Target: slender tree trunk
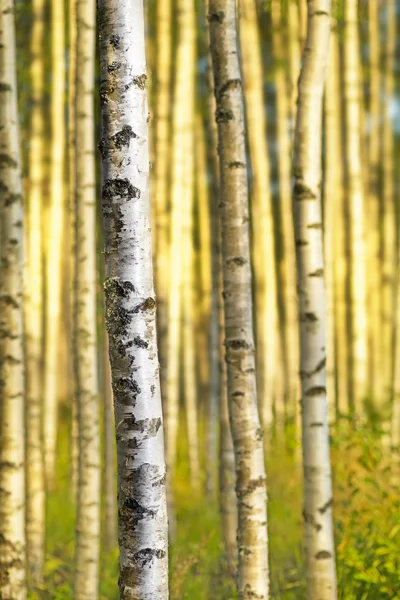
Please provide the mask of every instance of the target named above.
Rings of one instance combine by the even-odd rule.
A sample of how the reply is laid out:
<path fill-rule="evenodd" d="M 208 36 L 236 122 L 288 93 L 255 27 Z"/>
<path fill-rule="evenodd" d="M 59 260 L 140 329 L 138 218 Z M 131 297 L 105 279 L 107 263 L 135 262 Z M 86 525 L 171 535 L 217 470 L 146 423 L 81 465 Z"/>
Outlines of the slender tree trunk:
<path fill-rule="evenodd" d="M 104 348 L 103 385 L 103 412 L 104 458 L 104 547 L 107 552 L 116 546 L 117 536 L 116 484 L 115 471 L 115 437 L 114 432 L 115 423 L 114 419 L 111 377 L 111 372 L 109 360 L 109 351 L 108 336 L 105 331 Z"/>
<path fill-rule="evenodd" d="M 196 374 L 194 302 L 194 284 L 193 279 L 194 269 L 193 222 L 194 166 L 194 138 L 192 129 L 191 136 L 191 144 L 186 157 L 186 166 L 183 184 L 182 211 L 182 285 L 181 289 L 182 313 L 182 358 L 184 394 L 186 413 L 190 474 L 192 488 L 198 492 L 200 481 L 198 426 Z"/>
<path fill-rule="evenodd" d="M 291 173 L 289 123 L 290 108 L 286 72 L 282 65 L 278 64 L 275 73 L 276 99 L 276 114 L 279 190 L 279 199 L 282 228 L 284 258 L 282 276 L 283 299 L 285 320 L 285 335 L 283 343 L 284 349 L 283 356 L 286 368 L 285 378 L 286 382 L 286 400 L 292 411 L 299 398 L 299 381 L 298 372 L 299 354 L 298 350 L 299 344 L 298 311 L 295 280 L 295 254 L 292 211 L 291 206 Z M 284 61 L 284 42 L 282 32 L 282 24 L 280 0 L 272 0 L 273 49 L 276 61 Z"/>
<path fill-rule="evenodd" d="M 299 6 L 300 33 L 301 49 L 303 52 L 307 34 L 307 0 L 298 0 Z"/>
<path fill-rule="evenodd" d="M 259 33 L 257 21 L 256 4 L 254 0 L 243 0 L 241 4 L 241 17 L 240 28 L 246 108 L 246 115 L 252 172 L 253 259 L 256 287 L 257 361 L 258 391 L 260 410 L 264 427 L 271 427 L 273 418 L 273 410 L 275 375 L 278 366 L 276 362 L 276 348 L 279 341 L 276 336 L 278 316 L 277 291 L 277 269 L 275 257 L 275 236 L 272 199 L 270 191 L 270 165 L 266 132 L 266 114 L 263 93 L 263 74 Z M 279 398 L 278 403 L 283 404 L 283 398 Z"/>
<path fill-rule="evenodd" d="M 169 180 L 168 171 L 170 164 L 169 157 L 170 135 L 171 79 L 171 43 L 172 5 L 171 0 L 164 0 L 157 3 L 157 18 L 156 59 L 157 71 L 155 108 L 156 112 L 155 139 L 155 153 L 156 157 L 155 166 L 156 230 L 157 249 L 155 266 L 156 274 L 156 286 L 158 306 L 157 314 L 159 347 L 161 371 L 161 385 L 164 397 L 166 390 L 167 356 L 167 329 L 168 309 L 167 305 L 169 262 L 168 201 L 168 188 Z"/>
<path fill-rule="evenodd" d="M 393 393 L 394 353 L 395 305 L 396 251 L 396 237 L 397 221 L 395 205 L 394 174 L 394 141 L 393 137 L 394 125 L 392 117 L 394 89 L 394 57 L 396 38 L 396 23 L 395 4 L 394 0 L 386 0 L 386 40 L 384 56 L 384 96 L 382 104 L 383 110 L 382 141 L 382 230 L 383 252 L 381 289 L 382 288 L 382 351 L 385 358 L 382 362 L 383 397 L 386 407 L 391 402 Z"/>
<path fill-rule="evenodd" d="M 362 179 L 360 113 L 360 90 L 358 20 L 358 0 L 347 0 L 344 6 L 344 76 L 345 124 L 345 141 L 346 193 L 350 213 L 351 235 L 351 268 L 350 273 L 351 299 L 352 367 L 352 377 L 350 397 L 353 402 L 356 415 L 360 417 L 363 411 L 363 403 L 368 391 L 368 358 L 366 300 L 366 271 L 364 203 Z"/>
<path fill-rule="evenodd" d="M 22 185 L 19 144 L 14 17 L 14 3 L 10 0 L 1 0 L 0 7 L 0 174 L 1 183 L 0 190 L 1 228 L 0 235 L 1 283 L 0 306 L 0 385 L 1 389 L 0 516 L 0 597 L 4 600 L 26 600 L 25 545 L 25 429 L 23 323 L 23 232 Z"/>
<path fill-rule="evenodd" d="M 48 221 L 48 227 L 46 231 L 47 242 L 46 255 L 46 287 L 47 291 L 46 306 L 45 351 L 44 406 L 44 435 L 45 469 L 47 483 L 51 486 L 54 477 L 57 430 L 59 358 L 58 348 L 59 344 L 61 301 L 61 264 L 65 214 L 64 197 L 64 154 L 65 136 L 64 113 L 65 78 L 65 62 L 64 5 L 63 0 L 52 0 L 51 8 L 52 54 L 51 128 L 52 132 L 51 152 L 50 195 L 50 205 Z"/>
<path fill-rule="evenodd" d="M 96 600 L 98 596 L 99 573 L 100 513 L 100 448 L 97 352 L 96 287 L 96 196 L 94 138 L 94 78 L 95 40 L 95 0 L 77 0 L 77 52 L 75 122 L 75 133 L 76 137 L 75 154 L 76 207 L 75 212 L 75 264 L 74 350 L 77 403 L 79 460 L 78 464 L 77 533 L 75 584 L 75 600 Z"/>
<path fill-rule="evenodd" d="M 288 7 L 288 44 L 289 60 L 290 82 L 290 104 L 291 126 L 293 133 L 295 124 L 297 111 L 298 83 L 301 65 L 301 50 L 300 19 L 300 14 L 298 0 L 289 0 Z"/>
<path fill-rule="evenodd" d="M 379 3 L 375 0 L 368 0 L 368 34 L 369 56 L 369 124 L 370 122 L 368 153 L 368 193 L 366 198 L 368 214 L 368 219 L 366 220 L 367 232 L 368 267 L 367 274 L 368 296 L 368 311 L 371 388 L 373 398 L 376 403 L 381 401 L 383 397 L 382 382 L 382 337 L 381 333 L 382 313 L 382 293 L 381 284 L 382 270 L 381 252 L 379 183 L 380 147 L 381 91 L 380 56 L 380 18 Z"/>
<path fill-rule="evenodd" d="M 192 152 L 194 120 L 195 46 L 195 17 L 193 0 L 179 0 L 178 9 L 176 71 L 173 112 L 173 154 L 171 204 L 170 263 L 168 313 L 168 351 L 167 366 L 168 370 L 167 387 L 167 465 L 171 477 L 175 465 L 179 410 L 180 341 L 181 307 L 182 254 L 183 200 L 185 193 L 185 180 L 187 168 L 187 158 Z"/>
<path fill-rule="evenodd" d="M 299 99 L 294 148 L 294 176 L 293 203 L 297 257 L 300 316 L 302 407 L 304 484 L 304 508 L 307 596 L 308 600 L 333 600 L 337 598 L 332 513 L 332 494 L 326 388 L 324 264 L 320 188 L 321 176 L 322 105 L 325 75 L 329 53 L 331 0 L 310 0 L 308 4 L 308 29 L 302 69 L 299 84 Z"/>
<path fill-rule="evenodd" d="M 44 116 L 43 111 L 44 89 L 44 0 L 35 0 L 32 6 L 31 75 L 32 97 L 29 167 L 28 223 L 26 302 L 25 324 L 26 342 L 26 441 L 26 530 L 27 558 L 29 570 L 29 578 L 34 585 L 43 581 L 43 571 L 45 536 L 45 491 L 42 423 L 43 421 L 42 389 L 43 371 L 43 255 L 42 224 L 44 185 Z"/>
<path fill-rule="evenodd" d="M 143 6 L 143 0 L 100 0 L 98 6 L 100 41 L 100 95 L 102 107 L 102 138 L 100 146 L 102 152 L 103 176 L 102 197 L 105 228 L 106 278 L 105 282 L 106 322 L 109 338 L 117 438 L 120 569 L 119 585 L 121 600 L 166 600 L 168 596 L 168 532 L 166 508 L 164 446 L 156 329 L 156 307 L 153 284 L 150 217 L 146 71 Z"/>
<path fill-rule="evenodd" d="M 240 598 L 268 598 L 269 591 L 266 498 L 266 486 L 262 436 L 258 414 L 257 403 L 251 289 L 251 277 L 248 223 L 249 219 L 243 95 L 239 62 L 235 0 L 211 0 L 209 6 L 210 36 L 217 106 L 216 117 L 218 125 L 221 183 L 221 217 L 226 346 L 226 354 L 228 377 L 228 398 L 236 468 L 236 490 L 238 505 L 238 536 L 239 558 L 238 589 Z"/>
<path fill-rule="evenodd" d="M 75 152 L 76 137 L 75 130 L 76 75 L 77 57 L 76 58 L 77 42 L 77 21 L 76 17 L 77 9 L 77 0 L 69 0 L 69 50 L 68 73 L 68 145 L 69 171 L 69 204 L 71 228 L 71 235 L 74 231 L 76 186 L 75 165 L 76 161 Z M 77 410 L 77 400 L 75 392 L 72 399 L 71 434 L 70 444 L 71 444 L 70 474 L 71 482 L 71 494 L 74 502 L 76 502 L 78 481 L 78 433 Z M 74 260 L 75 248 L 71 248 L 72 257 L 70 270 L 71 274 L 71 306 L 74 302 L 73 296 L 74 292 Z"/>

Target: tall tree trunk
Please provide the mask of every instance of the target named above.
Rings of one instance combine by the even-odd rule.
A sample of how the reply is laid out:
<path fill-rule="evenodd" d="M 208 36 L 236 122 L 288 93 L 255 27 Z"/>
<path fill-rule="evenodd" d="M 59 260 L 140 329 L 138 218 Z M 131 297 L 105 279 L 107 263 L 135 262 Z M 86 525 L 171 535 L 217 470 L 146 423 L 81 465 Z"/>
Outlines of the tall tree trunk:
<path fill-rule="evenodd" d="M 302 69 L 299 84 L 299 99 L 294 148 L 294 176 L 293 203 L 297 257 L 300 310 L 300 319 L 302 406 L 304 484 L 304 508 L 307 598 L 311 600 L 333 600 L 337 598 L 332 513 L 332 494 L 326 388 L 325 319 L 324 268 L 320 188 L 321 178 L 322 108 L 325 74 L 329 53 L 331 0 L 310 0 L 308 4 L 308 29 Z"/>
<path fill-rule="evenodd" d="M 1 181 L 0 192 L 1 226 L 0 236 L 1 282 L 0 307 L 0 386 L 1 390 L 0 471 L 0 597 L 4 600 L 26 600 L 25 547 L 25 458 L 24 454 L 25 430 L 23 330 L 23 290 L 22 286 L 23 272 L 23 229 L 22 186 L 19 143 L 14 18 L 14 3 L 10 0 L 1 0 L 0 7 L 0 172 Z"/>
<path fill-rule="evenodd" d="M 108 336 L 105 331 L 104 347 L 103 382 L 103 412 L 104 458 L 104 547 L 107 552 L 116 546 L 117 538 L 116 484 L 115 471 L 115 439 L 114 430 L 115 424 L 114 420 L 111 376 L 111 372 L 109 360 L 109 351 Z"/>
<path fill-rule="evenodd" d="M 180 344 L 182 261 L 183 199 L 185 195 L 185 180 L 187 168 L 187 157 L 191 154 L 193 141 L 192 136 L 194 124 L 195 40 L 195 17 L 193 0 L 179 0 L 178 8 L 176 70 L 173 111 L 173 151 L 171 203 L 170 261 L 168 309 L 168 348 L 167 367 L 168 371 L 167 386 L 167 459 L 168 471 L 171 478 L 175 463 L 179 415 L 180 361 Z"/>
<path fill-rule="evenodd" d="M 155 223 L 157 246 L 155 269 L 156 277 L 156 288 L 158 304 L 157 318 L 161 374 L 161 385 L 164 397 L 166 391 L 167 357 L 167 325 L 168 313 L 167 300 L 168 292 L 169 254 L 168 210 L 169 158 L 170 135 L 171 79 L 171 38 L 172 16 L 172 0 L 164 0 L 157 3 L 156 74 L 156 93 L 155 108 L 156 112 L 155 139 L 155 179 L 156 219 Z"/>
<path fill-rule="evenodd" d="M 355 414 L 360 417 L 363 411 L 363 403 L 368 391 L 368 358 L 366 300 L 366 265 L 365 242 L 365 221 L 362 176 L 360 114 L 360 92 L 358 14 L 358 0 L 347 0 L 344 6 L 344 72 L 345 136 L 346 193 L 350 214 L 351 238 L 351 267 L 350 271 L 351 299 L 352 369 L 350 398 L 353 399 Z"/>
<path fill-rule="evenodd" d="M 102 196 L 105 231 L 106 278 L 105 282 L 106 322 L 109 338 L 117 438 L 120 569 L 119 585 L 121 600 L 166 600 L 168 596 L 168 532 L 166 508 L 164 446 L 156 329 L 156 305 L 153 286 L 150 216 L 146 73 L 143 0 L 100 0 L 98 6 L 100 41 L 100 95 L 102 107 L 102 138 L 101 143 L 103 174 Z"/>
<path fill-rule="evenodd" d="M 52 0 L 51 8 L 52 54 L 51 129 L 52 133 L 51 148 L 50 197 L 49 223 L 46 232 L 47 239 L 46 258 L 46 288 L 47 292 L 46 305 L 45 350 L 44 407 L 44 435 L 45 469 L 47 483 L 51 486 L 54 477 L 57 430 L 59 358 L 58 348 L 59 344 L 61 301 L 61 265 L 65 210 L 64 201 L 64 155 L 65 135 L 64 112 L 65 78 L 65 60 L 64 5 L 63 0 Z"/>
<path fill-rule="evenodd" d="M 216 117 L 218 125 L 221 183 L 221 217 L 226 347 L 226 354 L 228 377 L 228 396 L 236 469 L 236 490 L 238 505 L 238 535 L 239 557 L 238 588 L 240 597 L 267 599 L 269 593 L 266 497 L 266 486 L 262 435 L 257 406 L 251 287 L 251 274 L 248 221 L 248 192 L 243 95 L 239 62 L 235 0 L 211 0 L 209 6 L 210 37 L 217 106 Z"/>
<path fill-rule="evenodd" d="M 396 237 L 397 221 L 395 205 L 394 174 L 394 141 L 393 136 L 394 126 L 392 117 L 394 88 L 394 57 L 396 38 L 396 23 L 395 4 L 394 0 L 386 0 L 386 42 L 384 54 L 384 96 L 382 104 L 383 110 L 382 141 L 382 230 L 383 252 L 381 289 L 382 287 L 382 352 L 386 359 L 382 361 L 383 399 L 387 409 L 387 404 L 391 402 L 393 391 L 394 348 L 395 310 L 396 246 Z"/>
<path fill-rule="evenodd" d="M 299 6 L 299 11 L 300 31 L 301 49 L 303 52 L 307 34 L 307 0 L 298 0 Z"/>
<path fill-rule="evenodd" d="M 289 60 L 290 82 L 290 111 L 292 132 L 294 132 L 297 111 L 298 81 L 300 73 L 301 63 L 301 51 L 300 14 L 298 0 L 289 0 L 288 5 L 288 46 Z"/>
<path fill-rule="evenodd" d="M 375 403 L 381 402 L 383 396 L 382 383 L 382 337 L 381 333 L 382 313 L 382 305 L 381 272 L 382 266 L 380 242 L 381 238 L 379 184 L 380 147 L 381 92 L 380 57 L 381 53 L 380 36 L 380 16 L 379 3 L 375 0 L 368 0 L 368 36 L 369 58 L 369 121 L 370 125 L 368 151 L 368 193 L 366 199 L 368 214 L 366 235 L 368 255 L 368 264 L 367 277 L 368 293 L 367 297 L 368 309 L 370 372 L 371 391 Z"/>
<path fill-rule="evenodd" d="M 43 418 L 43 390 L 42 386 L 43 374 L 43 262 L 42 217 L 44 206 L 44 105 L 44 0 L 34 0 L 32 7 L 31 75 L 32 104 L 29 161 L 29 176 L 27 258 L 26 307 L 25 321 L 26 345 L 26 486 L 26 530 L 27 558 L 29 570 L 29 578 L 34 584 L 42 583 L 45 539 L 45 490 L 42 422 Z"/>
<path fill-rule="evenodd" d="M 297 404 L 299 393 L 299 381 L 298 372 L 299 354 L 298 350 L 299 342 L 298 313 L 295 279 L 295 254 L 292 211 L 291 206 L 291 173 L 289 123 L 290 109 L 286 72 L 281 63 L 284 58 L 284 46 L 280 0 L 272 0 L 272 20 L 273 30 L 272 39 L 274 54 L 277 65 L 275 75 L 276 97 L 276 126 L 278 161 L 279 195 L 280 212 L 282 227 L 284 257 L 281 283 L 283 291 L 283 298 L 285 321 L 285 336 L 283 342 L 284 350 L 283 354 L 286 370 L 285 376 L 286 384 L 286 401 L 293 412 Z"/>
<path fill-rule="evenodd" d="M 96 191 L 94 146 L 95 4 L 94 0 L 77 0 L 77 52 L 75 122 L 76 145 L 74 154 L 76 159 L 75 168 L 76 194 L 75 199 L 75 224 L 74 347 L 75 373 L 77 402 L 79 458 L 78 463 L 77 524 L 77 541 L 75 563 L 75 600 L 94 600 L 98 597 L 100 525 L 100 446 L 97 353 L 96 286 Z"/>
<path fill-rule="evenodd" d="M 270 191 L 270 165 L 267 141 L 265 110 L 263 92 L 263 74 L 259 33 L 257 21 L 256 4 L 254 0 L 243 0 L 241 6 L 241 16 L 240 29 L 244 79 L 244 87 L 246 106 L 246 115 L 252 172 L 252 187 L 253 259 L 256 287 L 257 365 L 259 406 L 264 428 L 272 426 L 275 376 L 277 368 L 276 355 L 278 324 L 277 283 L 277 270 L 275 256 L 275 236 L 272 199 Z M 283 397 L 277 401 L 283 405 Z"/>

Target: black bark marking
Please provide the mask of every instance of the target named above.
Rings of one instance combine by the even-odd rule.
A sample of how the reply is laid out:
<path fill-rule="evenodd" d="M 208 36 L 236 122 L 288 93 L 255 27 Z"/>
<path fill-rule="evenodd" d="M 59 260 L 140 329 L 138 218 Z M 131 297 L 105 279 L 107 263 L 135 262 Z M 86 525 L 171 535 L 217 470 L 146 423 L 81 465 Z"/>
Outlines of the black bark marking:
<path fill-rule="evenodd" d="M 136 527 L 141 520 L 146 519 L 155 519 L 157 512 L 145 507 L 139 503 L 136 499 L 132 498 L 127 498 L 119 510 L 119 515 L 120 519 L 124 520 L 125 526 L 131 530 L 135 530 Z"/>
<path fill-rule="evenodd" d="M 144 340 L 138 336 L 137 335 L 134 339 L 134 343 L 136 347 L 143 349 L 147 349 L 148 347 L 148 342 Z"/>
<path fill-rule="evenodd" d="M 222 11 L 216 11 L 218 12 L 209 13 L 207 18 L 210 23 L 214 22 L 221 23 L 222 23 L 225 17 L 225 13 Z"/>
<path fill-rule="evenodd" d="M 234 117 L 233 113 L 231 109 L 227 109 L 219 108 L 216 112 L 216 122 L 219 123 L 225 123 L 229 121 L 234 119 Z"/>
<path fill-rule="evenodd" d="M 225 341 L 225 347 L 228 349 L 237 350 L 244 349 L 246 350 L 251 348 L 251 345 L 249 344 L 244 340 L 236 339 L 238 340 L 233 340 Z"/>
<path fill-rule="evenodd" d="M 317 196 L 316 195 L 308 186 L 303 183 L 299 182 L 296 182 L 293 189 L 294 199 L 297 201 L 315 200 Z"/>
<path fill-rule="evenodd" d="M 314 323 L 318 321 L 318 318 L 316 314 L 312 312 L 306 312 L 303 317 L 302 320 L 308 322 L 312 322 Z"/>
<path fill-rule="evenodd" d="M 135 287 L 132 282 L 122 280 L 118 278 L 108 278 L 104 283 L 104 288 L 105 292 L 115 298 L 115 297 L 127 299 L 131 293 L 135 293 Z"/>
<path fill-rule="evenodd" d="M 7 294 L 0 296 L 0 301 L 4 303 L 6 305 L 11 306 L 14 308 L 19 308 L 19 304 L 16 299 L 12 296 Z"/>
<path fill-rule="evenodd" d="M 229 169 L 235 169 L 242 168 L 246 168 L 246 167 L 245 163 L 238 161 L 232 161 L 227 164 L 227 165 Z"/>
<path fill-rule="evenodd" d="M 147 75 L 145 74 L 141 74 L 141 75 L 134 77 L 132 81 L 133 85 L 137 86 L 138 88 L 142 90 L 146 89 L 147 85 Z"/>
<path fill-rule="evenodd" d="M 111 202 L 116 197 L 124 198 L 128 201 L 132 199 L 139 199 L 141 195 L 140 190 L 131 184 L 128 179 L 124 178 L 125 179 L 107 179 L 103 186 L 102 198 L 104 202 Z"/>
<path fill-rule="evenodd" d="M 313 223 L 307 226 L 307 229 L 311 229 L 320 230 L 322 229 L 322 223 L 318 222 L 319 223 Z"/>
<path fill-rule="evenodd" d="M 138 305 L 131 311 L 134 313 L 138 313 L 139 311 L 143 312 L 148 310 L 152 310 L 155 307 L 156 303 L 154 298 L 150 297 L 149 297 L 142 302 Z"/>
<path fill-rule="evenodd" d="M 114 61 L 114 62 L 110 64 L 107 68 L 108 72 L 110 73 L 116 71 L 120 69 L 122 65 L 122 63 L 118 61 Z"/>
<path fill-rule="evenodd" d="M 219 98 L 224 95 L 226 91 L 241 89 L 242 87 L 242 83 L 240 79 L 230 79 L 224 83 L 219 89 L 218 92 L 218 96 Z"/>
<path fill-rule="evenodd" d="M 309 242 L 306 240 L 305 240 L 300 239 L 296 240 L 296 246 L 299 247 L 305 246 L 309 245 Z"/>
<path fill-rule="evenodd" d="M 240 391 L 233 392 L 232 397 L 236 398 L 234 397 L 244 397 L 245 395 L 244 393 Z"/>
<path fill-rule="evenodd" d="M 316 366 L 314 369 L 308 372 L 306 371 L 300 371 L 301 378 L 302 377 L 310 377 L 314 375 L 325 368 L 326 364 L 326 357 L 324 357 Z"/>
<path fill-rule="evenodd" d="M 324 424 L 321 422 L 314 422 L 310 424 L 310 427 L 323 427 Z"/>
<path fill-rule="evenodd" d="M 4 168 L 7 167 L 12 168 L 16 168 L 18 167 L 18 163 L 8 154 L 4 153 L 0 153 L 0 168 Z"/>
<path fill-rule="evenodd" d="M 124 422 L 126 429 L 130 432 L 135 432 L 139 433 L 146 434 L 146 437 L 154 437 L 158 432 L 161 426 L 162 422 L 160 417 L 149 419 L 145 419 L 137 420 L 133 415 L 130 417 L 125 417 Z M 142 469 L 143 467 L 146 465 L 142 465 Z"/>
<path fill-rule="evenodd" d="M 110 43 L 112 47 L 116 50 L 120 49 L 120 36 L 116 34 L 113 34 L 110 38 Z"/>
<path fill-rule="evenodd" d="M 330 498 L 322 507 L 318 509 L 321 514 L 324 514 L 333 504 L 333 498 Z"/>
<path fill-rule="evenodd" d="M 320 560 L 328 559 L 332 558 L 332 554 L 328 551 L 324 550 L 320 551 L 315 555 L 315 559 Z"/>
<path fill-rule="evenodd" d="M 158 549 L 145 548 L 139 551 L 132 556 L 133 561 L 138 564 L 139 567 L 142 568 L 152 563 L 154 559 L 163 559 L 166 554 L 164 550 Z"/>
<path fill-rule="evenodd" d="M 226 262 L 227 265 L 229 265 L 233 264 L 237 266 L 244 266 L 247 262 L 247 260 L 243 257 L 233 257 L 235 258 L 228 259 Z"/>
<path fill-rule="evenodd" d="M 124 377 L 120 377 L 113 382 L 113 390 L 116 400 L 121 404 L 128 406 L 135 406 L 137 397 L 141 393 L 141 389 L 136 381 L 132 379 Z"/>
<path fill-rule="evenodd" d="M 326 394 L 326 387 L 322 386 L 315 386 L 306 391 L 305 395 L 308 397 L 312 397 L 317 396 L 322 394 Z"/>
<path fill-rule="evenodd" d="M 330 15 L 327 11 L 321 10 L 316 10 L 313 14 L 312 16 L 325 16 L 330 17 Z"/>
<path fill-rule="evenodd" d="M 0 92 L 5 92 L 12 91 L 12 88 L 10 84 L 2 82 L 0 82 Z"/>
<path fill-rule="evenodd" d="M 316 521 L 312 515 L 303 510 L 303 516 L 305 523 L 315 528 L 317 532 L 321 530 L 322 528 L 322 526 L 318 523 Z"/>
<path fill-rule="evenodd" d="M 237 489 L 237 494 L 238 498 L 242 499 L 244 497 L 250 494 L 259 487 L 263 487 L 265 485 L 266 479 L 264 476 L 261 476 L 256 479 L 250 480 L 248 484 L 245 489 L 241 490 L 242 489 Z"/>
<path fill-rule="evenodd" d="M 318 278 L 323 277 L 324 273 L 324 270 L 321 268 L 313 272 L 309 273 L 309 276 L 312 277 L 316 277 Z"/>
<path fill-rule="evenodd" d="M 133 131 L 131 126 L 127 125 L 124 125 L 121 130 L 112 136 L 111 138 L 114 143 L 116 149 L 120 150 L 124 147 L 129 147 L 130 140 L 136 138 L 137 136 Z"/>

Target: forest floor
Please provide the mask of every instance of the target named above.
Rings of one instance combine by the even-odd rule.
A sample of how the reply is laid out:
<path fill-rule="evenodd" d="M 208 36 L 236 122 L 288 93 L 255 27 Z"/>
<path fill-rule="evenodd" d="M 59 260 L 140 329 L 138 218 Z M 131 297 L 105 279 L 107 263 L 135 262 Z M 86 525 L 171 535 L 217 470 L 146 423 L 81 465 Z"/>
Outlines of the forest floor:
<path fill-rule="evenodd" d="M 332 459 L 334 475 L 334 507 L 339 596 L 339 600 L 400 600 L 400 493 L 392 473 L 390 453 L 383 451 L 380 436 L 369 429 L 353 432 L 345 422 L 336 430 L 332 440 Z M 170 552 L 170 580 L 171 600 L 232 600 L 236 598 L 234 581 L 227 569 L 222 548 L 217 503 L 201 495 L 194 495 L 190 489 L 183 431 L 176 475 L 177 539 Z M 271 442 L 267 457 L 268 491 L 269 546 L 271 577 L 271 599 L 276 600 L 305 600 L 305 583 L 302 550 L 302 502 L 301 471 L 292 448 L 276 440 Z M 30 595 L 30 600 L 69 600 L 73 598 L 74 508 L 71 499 L 69 476 L 68 425 L 65 421 L 60 433 L 56 489 L 48 498 L 48 533 L 45 584 Z M 118 600 L 118 554 L 116 549 L 110 553 L 101 553 L 100 600 Z"/>

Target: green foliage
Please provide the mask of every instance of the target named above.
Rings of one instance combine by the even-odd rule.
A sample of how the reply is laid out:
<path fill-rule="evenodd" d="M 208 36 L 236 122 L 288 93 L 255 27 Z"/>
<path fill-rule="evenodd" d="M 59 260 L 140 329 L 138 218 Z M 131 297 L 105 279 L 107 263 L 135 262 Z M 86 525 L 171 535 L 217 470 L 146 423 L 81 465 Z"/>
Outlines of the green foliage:
<path fill-rule="evenodd" d="M 370 427 L 355 431 L 345 419 L 332 435 L 332 460 L 334 469 L 335 519 L 339 596 L 340 600 L 400 600 L 400 555 L 398 551 L 400 534 L 400 499 L 398 491 L 399 474 L 393 473 L 393 455 L 384 450 L 380 433 Z M 180 436 L 178 467 L 175 474 L 175 486 L 178 528 L 177 539 L 170 550 L 170 578 L 171 600 L 233 600 L 237 598 L 234 579 L 227 567 L 222 546 L 218 507 L 215 501 L 193 493 L 190 489 L 184 426 Z M 301 468 L 296 450 L 297 442 L 284 443 L 277 433 L 267 451 L 268 492 L 269 496 L 268 512 L 270 545 L 271 595 L 272 600 L 302 600 L 306 598 L 304 566 L 302 552 L 302 501 Z M 30 600 L 73 600 L 74 510 L 70 491 L 68 461 L 69 454 L 67 426 L 63 426 L 60 437 L 56 490 L 50 494 L 48 504 L 48 535 L 45 574 L 45 584 L 29 595 Z M 118 552 L 115 548 L 110 554 L 101 553 L 101 565 L 100 600 L 118 600 Z"/>

